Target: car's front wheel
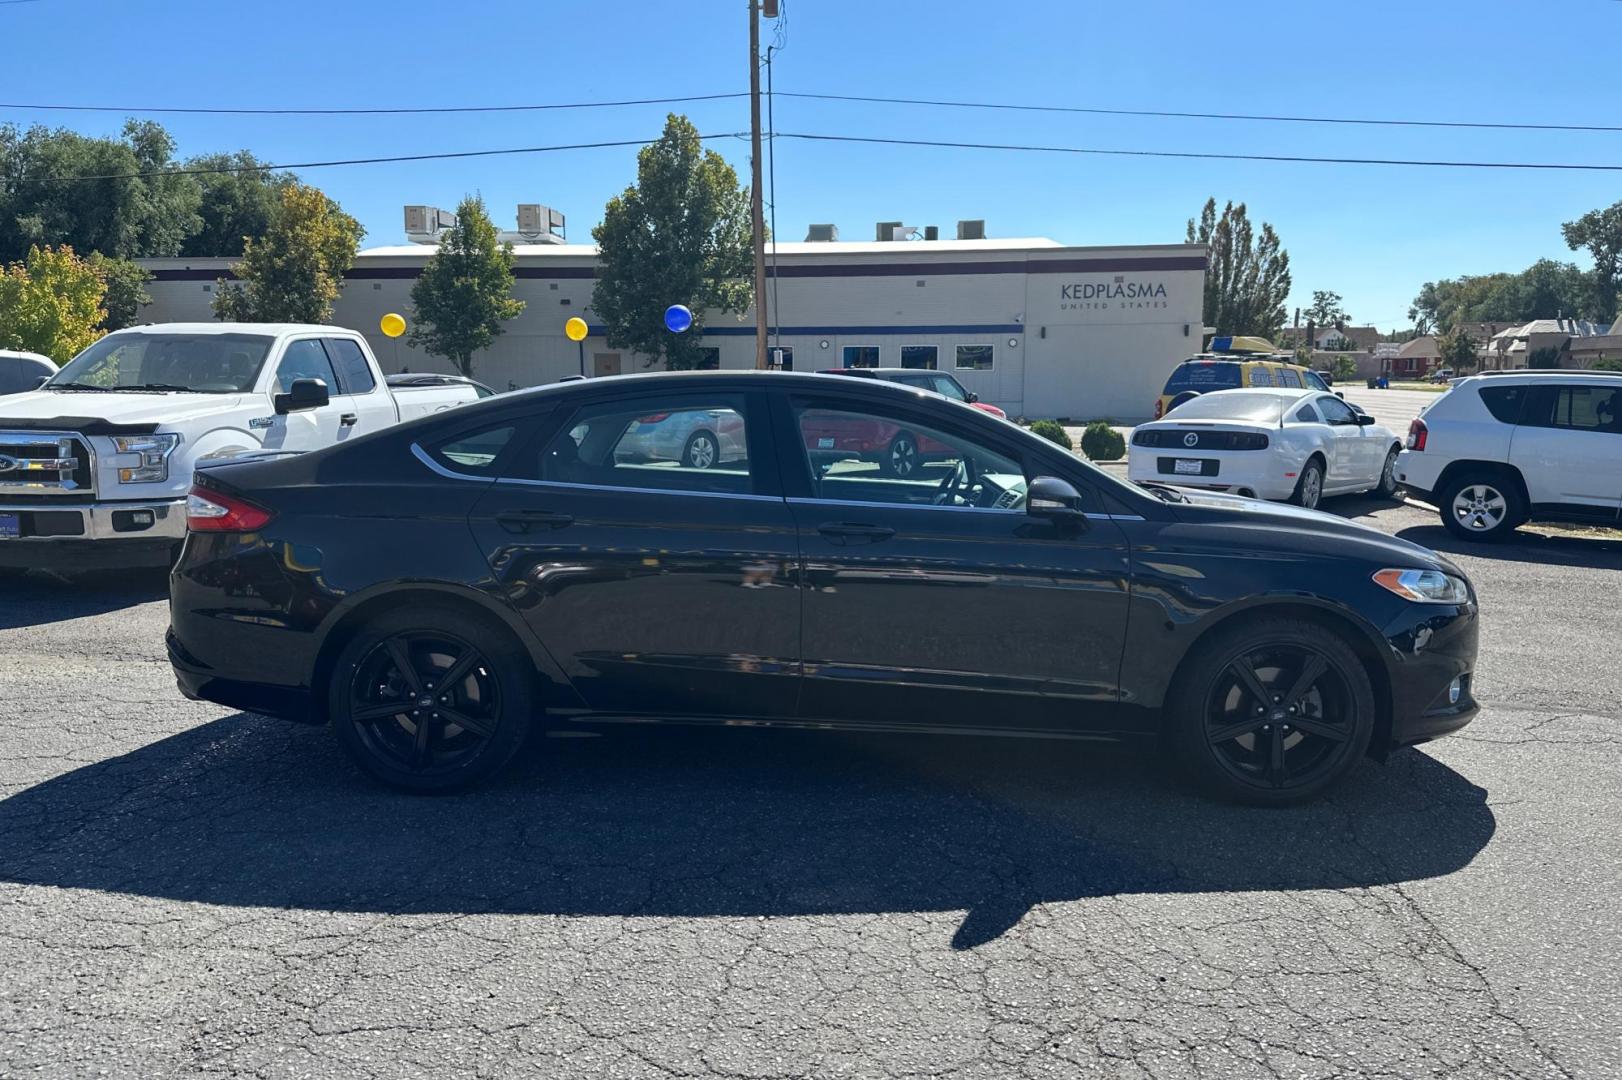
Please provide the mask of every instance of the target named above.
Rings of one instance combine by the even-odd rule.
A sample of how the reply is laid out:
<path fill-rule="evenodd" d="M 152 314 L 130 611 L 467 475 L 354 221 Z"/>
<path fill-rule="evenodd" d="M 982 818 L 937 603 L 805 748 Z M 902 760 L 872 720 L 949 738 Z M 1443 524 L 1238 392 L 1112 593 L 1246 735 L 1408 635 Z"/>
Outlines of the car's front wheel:
<path fill-rule="evenodd" d="M 416 607 L 388 612 L 364 626 L 341 652 L 328 685 L 328 708 L 340 742 L 363 771 L 387 785 L 416 793 L 438 793 L 466 789 L 488 778 L 507 763 L 525 740 L 535 700 L 529 659 L 516 642 L 481 619 L 455 608 Z"/>
<path fill-rule="evenodd" d="M 709 431 L 700 431 L 692 434 L 687 440 L 683 450 L 683 463 L 689 467 L 699 469 L 709 469 L 719 463 L 720 453 L 717 437 Z"/>
<path fill-rule="evenodd" d="M 1508 539 L 1524 519 L 1524 507 L 1517 489 L 1497 474 L 1461 474 L 1448 482 L 1439 493 L 1437 501 L 1443 523 L 1452 534 L 1464 539 L 1493 542 Z"/>
<path fill-rule="evenodd" d="M 1280 616 L 1222 630 L 1199 644 L 1181 669 L 1167 701 L 1173 746 L 1184 767 L 1208 790 L 1224 798 L 1263 805 L 1282 805 L 1312 799 L 1345 778 L 1366 752 L 1374 728 L 1375 710 L 1372 682 L 1355 652 L 1339 635 L 1318 623 Z"/>

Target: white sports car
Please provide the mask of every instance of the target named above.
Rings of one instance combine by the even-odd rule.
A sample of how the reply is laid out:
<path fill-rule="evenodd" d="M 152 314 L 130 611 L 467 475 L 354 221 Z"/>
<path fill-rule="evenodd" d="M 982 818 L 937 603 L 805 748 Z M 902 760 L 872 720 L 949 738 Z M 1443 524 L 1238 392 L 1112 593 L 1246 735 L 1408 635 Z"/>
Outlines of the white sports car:
<path fill-rule="evenodd" d="M 1392 432 L 1331 393 L 1297 388 L 1244 388 L 1206 393 L 1173 409 L 1162 419 L 1136 427 L 1131 440 L 1128 468 L 1130 480 L 1221 491 L 1314 507 L 1323 496 L 1371 491 L 1382 497 L 1393 497 L 1397 486 L 1393 470 L 1402 441 Z"/>

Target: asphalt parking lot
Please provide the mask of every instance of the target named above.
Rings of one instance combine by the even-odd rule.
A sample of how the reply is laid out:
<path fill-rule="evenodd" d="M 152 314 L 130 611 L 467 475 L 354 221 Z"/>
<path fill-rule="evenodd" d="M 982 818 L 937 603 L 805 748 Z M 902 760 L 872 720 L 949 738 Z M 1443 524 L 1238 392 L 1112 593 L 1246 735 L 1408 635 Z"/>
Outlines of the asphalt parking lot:
<path fill-rule="evenodd" d="M 181 700 L 163 658 L 164 582 L 160 575 L 34 576 L 0 586 L 0 1076 L 1078 1077 L 1612 1077 L 1622 1074 L 1622 839 L 1615 824 L 1622 799 L 1622 542 L 1535 535 L 1503 548 L 1460 548 L 1417 507 L 1352 499 L 1327 508 L 1450 552 L 1476 581 L 1484 609 L 1479 719 L 1461 735 L 1366 766 L 1330 801 L 1282 813 L 1236 808 L 1190 795 L 1149 751 L 995 740 L 828 736 L 805 733 L 628 731 L 601 738 L 543 739 L 496 787 L 465 798 L 413 799 L 373 788 L 346 765 L 329 733 Z"/>

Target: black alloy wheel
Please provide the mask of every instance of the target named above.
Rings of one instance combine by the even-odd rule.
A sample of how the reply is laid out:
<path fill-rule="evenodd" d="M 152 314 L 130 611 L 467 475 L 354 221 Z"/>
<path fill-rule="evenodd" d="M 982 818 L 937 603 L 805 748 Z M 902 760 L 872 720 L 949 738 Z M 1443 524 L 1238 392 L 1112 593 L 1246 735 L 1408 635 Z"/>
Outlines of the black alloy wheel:
<path fill-rule="evenodd" d="M 1175 728 L 1180 756 L 1206 786 L 1224 797 L 1261 804 L 1285 804 L 1309 799 L 1339 781 L 1365 753 L 1372 732 L 1374 707 L 1371 681 L 1355 653 L 1336 634 L 1314 623 L 1280 619 L 1256 623 L 1235 633 L 1224 634 L 1193 657 L 1170 704 L 1179 711 Z"/>
<path fill-rule="evenodd" d="M 329 707 L 342 743 L 362 769 L 385 784 L 416 792 L 440 792 L 469 787 L 501 768 L 521 744 L 528 726 L 532 696 L 520 649 L 479 620 L 456 610 L 391 612 L 369 626 L 349 644 L 336 667 L 329 693 Z"/>

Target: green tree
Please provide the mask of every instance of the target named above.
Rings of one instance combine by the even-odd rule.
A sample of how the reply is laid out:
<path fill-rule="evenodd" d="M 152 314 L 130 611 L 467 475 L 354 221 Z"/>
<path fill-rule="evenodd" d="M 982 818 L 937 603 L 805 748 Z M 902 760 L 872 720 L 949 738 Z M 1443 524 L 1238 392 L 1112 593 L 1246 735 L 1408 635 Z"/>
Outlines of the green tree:
<path fill-rule="evenodd" d="M 718 153 L 703 149 L 696 128 L 684 117 L 670 114 L 662 138 L 639 151 L 637 182 L 607 204 L 602 222 L 592 231 L 601 255 L 592 309 L 607 329 L 608 344 L 663 361 L 669 369 L 695 368 L 703 358 L 702 323 L 707 310 L 742 313 L 752 301 L 750 233 L 747 190 L 740 187 L 734 170 Z M 675 303 L 686 304 L 694 313 L 694 327 L 682 334 L 672 334 L 664 328 L 664 310 Z"/>
<path fill-rule="evenodd" d="M 162 126 L 152 122 L 129 121 L 120 139 L 89 137 L 68 130 L 0 125 L 0 208 L 0 261 L 20 260 L 31 247 L 65 245 L 118 258 L 176 255 L 184 238 L 198 229 L 199 187 L 194 177 L 173 172 L 173 141 Z M 65 179 L 75 177 L 102 177 L 94 180 Z"/>
<path fill-rule="evenodd" d="M 99 328 L 107 313 L 102 306 L 105 284 L 93 266 L 66 247 L 53 248 L 30 248 L 26 260 L 0 268 L 0 347 L 41 353 L 62 364 L 101 336 Z"/>
<path fill-rule="evenodd" d="M 1356 361 L 1350 356 L 1342 355 L 1337 357 L 1333 360 L 1331 371 L 1337 381 L 1347 381 L 1355 378 L 1357 373 Z"/>
<path fill-rule="evenodd" d="M 1342 297 L 1333 291 L 1318 290 L 1313 292 L 1312 302 L 1306 309 L 1304 314 L 1320 328 L 1326 327 L 1335 323 L 1348 321 L 1349 317 L 1344 308 Z"/>
<path fill-rule="evenodd" d="M 1437 337 L 1437 347 L 1440 366 L 1450 368 L 1457 373 L 1467 372 L 1475 368 L 1477 361 L 1474 342 L 1468 333 L 1458 328 L 1452 328 Z"/>
<path fill-rule="evenodd" d="M 1463 322 L 1495 322 L 1509 326 L 1536 319 L 1593 314 L 1593 285 L 1590 277 L 1574 264 L 1542 259 L 1520 273 L 1470 275 L 1424 283 L 1408 313 L 1419 330 L 1442 333 Z"/>
<path fill-rule="evenodd" d="M 1593 363 L 1592 370 L 1617 371 L 1622 372 L 1622 358 L 1610 358 L 1602 357 Z"/>
<path fill-rule="evenodd" d="M 151 303 L 152 299 L 145 289 L 145 283 L 152 280 L 152 275 L 135 261 L 110 258 L 98 252 L 91 255 L 88 261 L 94 271 L 102 278 L 105 288 L 104 306 L 107 314 L 100 327 L 104 332 L 122 329 L 137 323 L 139 308 Z"/>
<path fill-rule="evenodd" d="M 1563 237 L 1571 251 L 1586 247 L 1595 263 L 1590 278 L 1592 304 L 1586 313 L 1592 318 L 1609 322 L 1619 313 L 1617 304 L 1619 277 L 1622 272 L 1622 200 L 1608 207 L 1591 211 L 1576 220 L 1562 224 Z"/>
<path fill-rule="evenodd" d="M 1189 219 L 1186 231 L 1187 242 L 1205 244 L 1210 248 L 1209 265 L 1205 278 L 1204 321 L 1220 334 L 1275 336 L 1286 320 L 1285 302 L 1291 286 L 1288 257 L 1271 225 L 1263 222 L 1259 238 L 1254 234 L 1245 204 L 1227 203 L 1219 215 L 1214 197 L 1205 204 L 1199 219 Z"/>
<path fill-rule="evenodd" d="M 457 208 L 455 226 L 441 237 L 438 250 L 428 261 L 411 292 L 414 317 L 410 343 L 421 345 L 430 353 L 452 359 L 463 376 L 473 375 L 473 354 L 489 346 L 504 330 L 502 323 L 517 316 L 526 304 L 512 297 L 514 256 L 511 243 L 501 243 L 481 197 L 468 195 Z"/>
<path fill-rule="evenodd" d="M 245 240 L 243 258 L 233 267 L 238 283 L 219 282 L 213 308 L 217 318 L 230 321 L 323 323 L 330 318 L 332 306 L 340 291 L 344 272 L 353 264 L 364 229 L 316 188 L 293 182 L 282 190 L 263 238 Z"/>
<path fill-rule="evenodd" d="M 189 169 L 231 170 L 201 174 L 195 177 L 200 188 L 199 228 L 184 240 L 180 255 L 198 257 L 242 255 L 247 238 L 261 238 L 267 231 L 283 191 L 298 180 L 293 174 L 272 171 L 246 150 L 230 154 L 212 154 L 192 158 L 186 164 Z"/>

